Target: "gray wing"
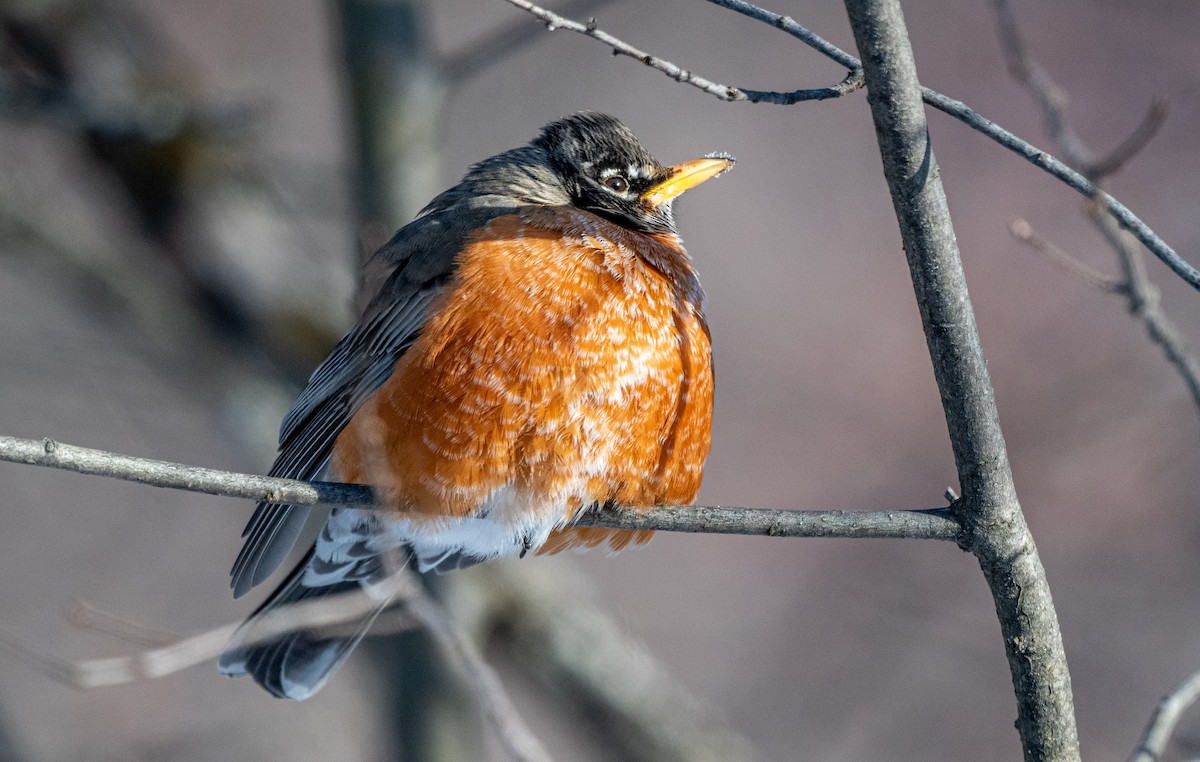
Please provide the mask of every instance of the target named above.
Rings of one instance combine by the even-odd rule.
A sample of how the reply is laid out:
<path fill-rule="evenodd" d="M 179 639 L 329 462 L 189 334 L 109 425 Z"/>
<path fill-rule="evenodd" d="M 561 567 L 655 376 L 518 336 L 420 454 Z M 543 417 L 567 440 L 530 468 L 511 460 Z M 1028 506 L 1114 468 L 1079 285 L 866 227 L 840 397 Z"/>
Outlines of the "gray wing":
<path fill-rule="evenodd" d="M 307 480 L 316 479 L 328 465 L 335 439 L 363 403 L 389 378 L 398 359 L 414 342 L 430 314 L 431 305 L 443 291 L 454 269 L 456 255 L 470 232 L 496 216 L 514 211 L 497 206 L 487 209 L 461 209 L 431 210 L 403 229 L 371 259 L 364 271 L 364 289 L 373 296 L 359 323 L 339 343 L 315 371 L 281 423 L 279 454 L 268 475 Z M 267 578 L 291 551 L 308 517 L 308 506 L 260 502 L 243 532 L 244 544 L 230 572 L 235 597 L 239 597 Z"/>

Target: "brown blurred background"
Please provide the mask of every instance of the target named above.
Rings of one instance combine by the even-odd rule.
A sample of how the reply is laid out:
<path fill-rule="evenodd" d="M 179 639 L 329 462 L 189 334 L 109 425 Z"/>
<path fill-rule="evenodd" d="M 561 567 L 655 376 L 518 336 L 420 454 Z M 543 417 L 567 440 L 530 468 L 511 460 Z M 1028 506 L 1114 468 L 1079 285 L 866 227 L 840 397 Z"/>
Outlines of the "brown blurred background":
<path fill-rule="evenodd" d="M 283 1 L 4 2 L 0 14 L 10 20 L 0 61 L 0 434 L 39 437 L 185 463 L 260 472 L 270 464 L 278 421 L 303 375 L 349 324 L 353 263 L 376 233 L 355 223 L 351 119 L 339 18 L 332 5 Z M 707 289 L 717 368 L 715 439 L 701 500 L 709 504 L 802 508 L 934 508 L 956 477 L 864 95 L 787 107 L 722 103 L 567 31 L 541 35 L 495 63 L 456 81 L 434 62 L 456 60 L 511 23 L 536 23 L 502 1 L 419 4 L 419 60 L 429 64 L 413 139 L 424 140 L 412 181 L 445 188 L 472 162 L 527 141 L 544 122 L 583 108 L 622 117 L 663 162 L 676 162 L 721 149 L 738 157 L 738 170 L 679 203 L 678 221 Z M 1116 274 L 1116 262 L 1081 214 L 1082 198 L 989 141 L 935 112 L 930 121 L 1026 514 L 1050 577 L 1071 667 L 1085 759 L 1124 759 L 1160 694 L 1200 666 L 1200 417 L 1178 376 L 1117 299 L 1075 280 L 1010 238 L 1006 226 L 1015 216 L 1100 270 Z M 949 545 L 912 541 L 793 540 L 661 535 L 641 551 L 525 560 L 553 575 L 581 572 L 588 593 L 763 760 L 1018 760 L 1014 699 L 990 597 L 974 559 Z M 138 647 L 72 628 L 61 613 L 73 598 L 157 627 L 188 633 L 240 618 L 251 604 L 230 599 L 226 578 L 250 504 L 0 464 L 0 623 L 7 632 L 69 659 L 124 654 Z M 210 664 L 162 680 L 80 693 L 11 660 L 0 659 L 0 760 L 392 759 L 406 744 L 395 737 L 394 692 L 377 650 L 361 653 L 312 701 L 275 702 L 247 681 L 224 681 Z M 1192 263 L 1200 263 L 1200 5 L 1184 0 L 1130 2 L 1016 3 L 1033 51 L 1071 95 L 1070 114 L 1085 139 L 1102 152 L 1126 136 L 1155 94 L 1167 97 L 1171 114 L 1157 139 L 1111 182 L 1111 190 Z M 835 84 L 846 72 L 778 31 L 696 0 L 609 3 L 594 11 L 605 30 L 706 76 L 738 87 L 787 90 Z M 1029 97 L 1007 76 L 987 4 L 929 0 L 905 5 L 922 79 L 1044 147 L 1048 145 Z M 503 655 L 492 654 L 530 722 L 560 760 L 615 757 Z M 1150 260 L 1167 311 L 1194 342 L 1200 335 L 1200 296 Z M 840 3 L 771 5 L 847 49 L 854 47 Z M 504 759 L 484 730 L 464 730 L 466 753 Z M 1200 754 L 1194 717 L 1172 753 Z M 60 91 L 67 82 L 75 100 L 43 101 L 13 93 Z"/>

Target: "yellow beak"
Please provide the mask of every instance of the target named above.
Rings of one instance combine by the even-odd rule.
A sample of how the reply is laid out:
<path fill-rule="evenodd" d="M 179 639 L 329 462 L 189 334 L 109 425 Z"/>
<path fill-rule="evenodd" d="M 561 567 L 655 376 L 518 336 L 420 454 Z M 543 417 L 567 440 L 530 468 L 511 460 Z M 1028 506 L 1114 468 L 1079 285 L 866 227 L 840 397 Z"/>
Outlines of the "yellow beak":
<path fill-rule="evenodd" d="M 670 167 L 671 175 L 666 179 L 648 189 L 642 197 L 651 207 L 655 207 L 710 179 L 717 177 L 730 169 L 734 163 L 734 159 L 723 157 L 713 157 L 684 162 Z"/>

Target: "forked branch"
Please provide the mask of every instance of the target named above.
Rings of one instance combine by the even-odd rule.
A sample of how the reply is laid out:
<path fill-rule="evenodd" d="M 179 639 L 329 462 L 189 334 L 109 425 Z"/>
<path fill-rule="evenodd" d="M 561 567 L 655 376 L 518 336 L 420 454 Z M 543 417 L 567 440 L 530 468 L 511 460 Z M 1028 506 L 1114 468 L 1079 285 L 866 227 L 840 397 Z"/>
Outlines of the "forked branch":
<path fill-rule="evenodd" d="M 593 21 L 585 24 L 567 19 L 526 0 L 504 0 L 533 14 L 544 21 L 551 30 L 561 28 L 581 33 L 611 47 L 615 53 L 633 57 L 679 81 L 695 86 L 725 101 L 746 101 L 788 104 L 843 95 L 860 88 L 862 62 L 788 17 L 740 0 L 708 0 L 713 3 L 780 29 L 852 71 L 835 87 L 792 93 L 763 93 L 720 85 L 636 48 L 599 29 Z M 978 113 L 964 103 L 927 87 L 920 87 L 920 94 L 926 103 L 958 120 L 1020 156 L 1086 197 L 1095 199 L 1130 233 L 1183 280 L 1200 291 L 1200 271 L 1184 259 L 1135 214 L 1115 198 L 1097 187 L 1091 179 L 1039 148 Z M 1157 118 L 1153 108 L 1145 121 L 1145 128 L 1134 134 L 1136 139 L 1143 141 L 1153 134 Z M 1122 156 L 1139 147 L 1137 141 L 1109 156 L 1123 162 Z M 804 93 L 827 93 L 819 96 L 800 96 Z M 738 92 L 748 97 L 737 97 Z"/>

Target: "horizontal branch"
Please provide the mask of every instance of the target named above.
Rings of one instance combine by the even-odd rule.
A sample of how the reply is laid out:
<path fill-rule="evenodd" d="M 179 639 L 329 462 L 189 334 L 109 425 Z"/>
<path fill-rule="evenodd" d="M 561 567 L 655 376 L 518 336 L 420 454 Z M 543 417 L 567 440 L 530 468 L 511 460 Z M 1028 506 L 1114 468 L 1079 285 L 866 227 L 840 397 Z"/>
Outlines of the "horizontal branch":
<path fill-rule="evenodd" d="M 660 506 L 649 508 L 611 508 L 583 513 L 574 524 L 605 528 L 787 537 L 816 537 L 922 539 L 957 541 L 960 528 L 947 509 L 874 511 L 803 511 L 701 506 Z M 159 487 L 266 502 L 305 505 L 349 505 L 372 509 L 375 501 L 371 488 L 363 485 L 300 481 L 196 467 L 63 444 L 50 439 L 34 440 L 0 436 L 0 460 L 55 468 L 90 475 L 98 475 Z"/>
<path fill-rule="evenodd" d="M 602 528 L 747 535 L 777 537 L 808 537 L 898 539 L 929 539 L 957 541 L 960 527 L 947 509 L 876 511 L 841 510 L 785 510 L 711 506 L 668 506 L 648 509 L 619 508 L 588 511 L 575 520 L 576 525 Z"/>
<path fill-rule="evenodd" d="M 104 476 L 158 487 L 266 502 L 305 505 L 357 505 L 369 508 L 375 500 L 369 487 L 358 485 L 292 480 L 217 470 L 131 456 L 59 443 L 51 439 L 32 440 L 0 436 L 0 460 L 48 467 L 90 475 Z"/>

